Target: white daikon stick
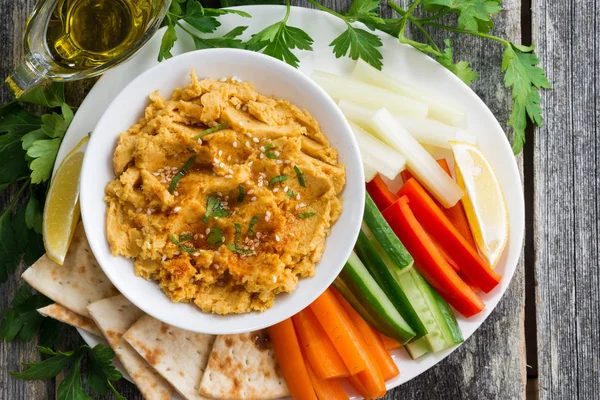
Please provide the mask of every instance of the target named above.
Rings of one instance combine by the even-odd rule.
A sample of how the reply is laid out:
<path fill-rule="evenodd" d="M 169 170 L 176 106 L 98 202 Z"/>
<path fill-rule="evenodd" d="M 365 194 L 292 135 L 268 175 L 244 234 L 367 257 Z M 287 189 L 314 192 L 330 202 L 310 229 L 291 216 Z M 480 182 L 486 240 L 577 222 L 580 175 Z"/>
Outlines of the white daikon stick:
<path fill-rule="evenodd" d="M 373 115 L 371 126 L 378 137 L 396 150 L 404 154 L 407 159 L 407 164 L 411 171 L 417 178 L 442 205 L 447 208 L 453 206 L 460 200 L 463 195 L 463 191 L 445 172 L 437 163 L 433 157 L 407 132 L 393 115 L 387 109 L 381 109 Z"/>
<path fill-rule="evenodd" d="M 346 100 L 362 106 L 378 108 L 388 107 L 392 112 L 398 115 L 410 116 L 417 119 L 423 119 L 427 116 L 428 110 L 428 106 L 424 103 L 417 101 L 380 87 L 371 85 L 349 77 L 344 77 L 320 71 L 313 71 L 312 78 L 319 85 L 333 98 L 339 100 Z"/>
<path fill-rule="evenodd" d="M 429 93 L 425 93 L 422 89 L 417 88 L 408 83 L 396 78 L 376 69 L 364 61 L 360 59 L 356 62 L 352 75 L 354 78 L 369 84 L 375 85 L 413 99 L 428 105 L 428 112 L 427 117 L 450 125 L 458 126 L 464 121 L 464 111 L 460 108 Z M 394 110 L 388 108 L 393 114 Z"/>
<path fill-rule="evenodd" d="M 377 174 L 377 172 L 375 169 L 368 165 L 363 162 L 363 166 L 365 178 L 365 182 L 367 183 L 374 179 Z"/>
<path fill-rule="evenodd" d="M 408 117 L 400 116 L 395 117 L 407 131 L 420 143 L 450 149 L 450 145 L 449 141 L 462 141 L 476 144 L 476 137 L 468 131 L 438 122 L 430 119 L 420 120 Z M 377 110 L 369 109 L 343 100 L 337 103 L 347 119 L 354 122 L 365 129 L 370 130 L 369 126 L 372 117 Z"/>
<path fill-rule="evenodd" d="M 382 175 L 392 180 L 405 168 L 406 162 L 406 158 L 400 153 L 389 146 L 354 123 L 350 122 L 350 125 L 354 133 L 358 143 L 363 163 L 373 168 Z"/>

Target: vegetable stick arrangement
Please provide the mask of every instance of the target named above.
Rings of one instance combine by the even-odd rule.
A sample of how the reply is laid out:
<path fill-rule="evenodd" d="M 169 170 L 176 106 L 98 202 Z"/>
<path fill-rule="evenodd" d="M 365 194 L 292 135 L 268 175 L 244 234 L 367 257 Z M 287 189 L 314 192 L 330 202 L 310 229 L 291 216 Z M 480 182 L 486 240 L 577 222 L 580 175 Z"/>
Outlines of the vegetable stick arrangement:
<path fill-rule="evenodd" d="M 502 192 L 491 166 L 476 145 L 476 136 L 462 128 L 464 113 L 460 108 L 388 75 L 359 60 L 349 78 L 318 71 L 313 72 L 313 79 L 338 102 L 356 137 L 363 161 L 367 191 L 363 222 L 354 251 L 332 286 L 306 309 L 268 330 L 284 376 L 294 399 L 349 399 L 344 387 L 351 387 L 366 399 L 381 398 L 386 392 L 385 382 L 401 373 L 390 352 L 404 349 L 414 359 L 456 346 L 464 340 L 454 312 L 461 318 L 469 318 L 481 312 L 485 306 L 478 293 L 489 293 L 499 284 L 501 277 L 493 269 L 508 238 L 508 220 Z M 442 149 L 450 156 L 435 160 L 430 149 Z M 390 190 L 389 181 L 403 182 L 397 193 Z M 483 190 L 493 192 L 494 196 L 481 194 Z"/>

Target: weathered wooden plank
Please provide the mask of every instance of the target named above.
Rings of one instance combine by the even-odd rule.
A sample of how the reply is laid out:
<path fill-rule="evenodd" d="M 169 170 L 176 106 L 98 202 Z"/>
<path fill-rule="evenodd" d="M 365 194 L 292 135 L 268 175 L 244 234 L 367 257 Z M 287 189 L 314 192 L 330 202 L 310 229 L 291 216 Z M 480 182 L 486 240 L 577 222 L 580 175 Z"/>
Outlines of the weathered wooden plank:
<path fill-rule="evenodd" d="M 21 362 L 39 360 L 39 355 L 34 343 L 23 343 L 15 341 L 8 344 L 0 342 L 0 399 L 40 399 L 51 398 L 54 388 L 53 382 L 28 382 L 14 379 L 8 375 L 8 371 L 17 371 L 22 369 Z M 15 2 L 11 0 L 0 0 L 0 52 L 0 77 L 2 81 L 12 70 L 24 56 L 21 44 L 21 38 L 26 19 L 25 11 L 33 8 L 34 0 Z M 20 284 L 19 276 L 24 266 L 20 266 L 10 279 L 5 283 L 0 283 L 0 310 L 10 308 L 10 302 Z M 7 92 L 3 87 L 0 91 L 0 104 L 9 100 Z M 0 204 L 5 205 L 10 194 L 3 191 L 0 195 Z"/>
<path fill-rule="evenodd" d="M 537 295 L 538 369 L 540 399 L 596 399 L 600 390 L 600 372 L 598 365 L 600 354 L 600 289 L 598 253 L 598 198 L 600 191 L 598 176 L 599 137 L 598 130 L 600 111 L 596 100 L 600 78 L 600 49 L 597 38 L 600 31 L 600 21 L 593 11 L 599 5 L 598 1 L 568 2 L 555 0 L 534 2 L 533 17 L 533 33 L 541 60 L 553 85 L 553 90 L 543 93 L 545 126 L 536 130 L 534 138 L 535 214 L 534 224 Z"/>
<path fill-rule="evenodd" d="M 521 263 L 510 288 L 496 310 L 478 331 L 458 350 L 446 360 L 418 378 L 389 393 L 386 398 L 395 399 L 482 398 L 522 398 L 524 391 L 524 357 L 522 333 L 523 285 L 522 264 Z M 474 61 L 474 67 L 482 76 L 473 89 L 479 94 L 505 127 L 508 118 L 509 94 L 504 90 L 499 71 L 501 49 L 492 44 L 474 39 L 467 39 L 462 36 L 453 41 L 456 56 Z M 1 47 L 0 70 L 4 76 L 21 57 L 19 40 L 28 11 L 32 8 L 33 0 L 17 5 L 8 0 L 0 0 L 0 38 L 12 46 Z M 54 384 L 16 381 L 6 376 L 6 368 L 0 368 L 0 399 L 26 398 L 31 400 L 54 398 Z M 0 344 L 0 365 L 8 365 L 10 370 L 16 369 L 19 362 L 38 358 L 34 345 L 14 343 L 8 346 Z M 503 2 L 507 11 L 497 18 L 497 33 L 514 40 L 519 37 L 519 2 L 515 0 Z M 92 84 L 88 82 L 67 85 L 67 96 L 71 104 L 78 104 Z M 142 399 L 134 386 L 126 382 L 120 382 L 116 388 L 129 399 Z M 0 287 L 2 295 L 1 306 L 5 307 L 16 286 L 16 279 Z M 64 348 L 74 348 L 83 342 L 72 329 L 64 343 Z M 327 0 L 324 4 L 337 10 L 346 10 L 349 0 Z M 307 6 L 306 1 L 295 1 L 296 5 Z M 385 16 L 392 16 L 391 10 L 385 9 Z M 447 35 L 436 36 L 440 41 Z"/>
<path fill-rule="evenodd" d="M 489 399 L 497 398 L 510 399 L 525 398 L 526 372 L 524 333 L 524 265 L 521 259 L 509 288 L 495 310 L 476 332 L 456 351 L 445 360 L 415 379 L 390 392 L 386 398 L 395 399 Z M 446 38 L 451 38 L 455 60 L 470 60 L 473 68 L 481 76 L 473 85 L 473 89 L 489 107 L 506 131 L 511 135 L 511 130 L 507 123 L 510 113 L 510 92 L 504 88 L 503 75 L 500 70 L 503 49 L 501 45 L 477 38 L 432 31 L 433 39 L 440 43 Z M 504 11 L 495 18 L 496 26 L 493 33 L 505 38 L 518 42 L 521 36 L 520 10 L 521 0 L 504 0 L 503 5 Z M 522 156 L 517 160 L 522 172 Z M 419 37 L 417 32 L 410 29 L 409 33 Z"/>

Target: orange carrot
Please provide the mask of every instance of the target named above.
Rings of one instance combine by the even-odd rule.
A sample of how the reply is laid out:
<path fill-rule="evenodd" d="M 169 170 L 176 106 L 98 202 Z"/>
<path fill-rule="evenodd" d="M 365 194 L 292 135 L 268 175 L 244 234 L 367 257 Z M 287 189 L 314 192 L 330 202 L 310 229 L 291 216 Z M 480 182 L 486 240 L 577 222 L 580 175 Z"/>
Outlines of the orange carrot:
<path fill-rule="evenodd" d="M 372 328 L 348 302 L 341 294 L 334 289 L 334 293 L 336 297 L 349 316 L 353 324 L 357 328 L 365 342 L 368 343 L 367 348 L 382 374 L 385 382 L 386 381 L 400 374 L 400 371 L 390 355 L 385 348 L 380 336 Z"/>
<path fill-rule="evenodd" d="M 319 400 L 347 400 L 348 397 L 340 384 L 339 379 L 325 379 L 319 378 L 311 368 L 309 364 L 306 364 L 308 374 L 310 378 L 313 385 L 315 391 Z"/>
<path fill-rule="evenodd" d="M 292 397 L 298 400 L 318 400 L 306 368 L 299 344 L 297 339 L 292 320 L 289 318 L 281 322 L 268 328 L 267 331 L 274 348 L 277 360 Z"/>
<path fill-rule="evenodd" d="M 404 182 L 408 181 L 409 179 L 414 177 L 411 172 L 407 169 L 403 169 L 405 170 L 401 171 L 401 176 Z"/>
<path fill-rule="evenodd" d="M 390 191 L 387 185 L 379 175 L 376 175 L 375 178 L 366 184 L 367 191 L 375 203 L 378 209 L 382 211 L 389 206 L 398 199 L 397 195 Z"/>
<path fill-rule="evenodd" d="M 366 399 L 370 399 L 370 395 L 365 387 L 361 381 L 359 380 L 358 375 L 352 375 L 347 378 L 349 382 L 356 390 L 360 395 Z"/>
<path fill-rule="evenodd" d="M 384 346 L 386 350 L 391 350 L 398 349 L 402 347 L 401 343 L 400 343 L 394 339 L 387 336 L 381 333 L 379 333 L 380 336 L 382 340 Z"/>
<path fill-rule="evenodd" d="M 352 325 L 338 301 L 336 299 L 331 289 L 327 289 L 324 293 L 315 300 L 309 307 L 312 311 L 330 339 L 344 362 L 349 371 L 352 375 L 356 374 L 366 369 L 366 361 L 364 356 L 364 352 L 360 345 L 360 335 Z"/>
<path fill-rule="evenodd" d="M 423 187 L 413 178 L 406 181 L 399 193 L 406 195 L 410 202 L 410 208 L 424 229 L 429 232 L 439 245 L 460 267 L 463 272 L 479 287 L 487 293 L 497 286 L 501 277 L 493 271 L 491 267 L 463 237 Z"/>
<path fill-rule="evenodd" d="M 423 227 L 412 212 L 407 196 L 402 196 L 397 202 L 383 212 L 384 217 L 415 260 L 415 266 L 439 294 L 459 312 L 466 317 L 474 316 L 484 308 L 484 304 L 468 285 L 463 281 L 446 261 Z M 413 178 L 407 182 L 416 182 Z"/>
<path fill-rule="evenodd" d="M 350 375 L 349 371 L 336 349 L 312 311 L 308 307 L 292 317 L 294 325 L 306 362 L 320 379 L 327 379 L 339 377 L 346 377 Z"/>

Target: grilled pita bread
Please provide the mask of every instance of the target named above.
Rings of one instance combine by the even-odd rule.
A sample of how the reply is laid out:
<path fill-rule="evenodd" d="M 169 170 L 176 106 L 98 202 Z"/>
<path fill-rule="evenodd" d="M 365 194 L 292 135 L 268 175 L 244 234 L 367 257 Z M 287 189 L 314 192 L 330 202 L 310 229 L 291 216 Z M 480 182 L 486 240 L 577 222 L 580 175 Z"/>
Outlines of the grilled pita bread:
<path fill-rule="evenodd" d="M 77 328 L 79 328 L 97 336 L 102 337 L 102 334 L 92 319 L 80 315 L 59 304 L 55 303 L 36 310 L 43 316 L 52 318 Z"/>
<path fill-rule="evenodd" d="M 89 317 L 87 306 L 95 301 L 116 295 L 118 292 L 100 268 L 92 253 L 87 240 L 81 221 L 75 231 L 64 265 L 59 265 L 44 255 L 22 274 L 23 279 L 39 292 L 67 308 L 84 317 Z"/>
<path fill-rule="evenodd" d="M 119 295 L 93 303 L 88 308 L 91 316 L 113 349 L 115 353 L 139 389 L 146 400 L 171 400 L 174 389 L 122 338 L 125 333 L 144 313 L 127 300 L 124 296 Z"/>
<path fill-rule="evenodd" d="M 205 395 L 213 398 L 246 400 L 251 399 L 273 399 L 289 395 L 289 391 L 277 363 L 273 349 L 264 330 L 234 335 L 218 336 L 214 344 L 199 390 Z"/>
<path fill-rule="evenodd" d="M 207 364 L 209 355 L 216 336 L 191 332 L 170 326 L 147 315 L 139 319 L 124 335 L 126 341 L 187 400 L 206 400 L 199 392 L 199 386 Z"/>

